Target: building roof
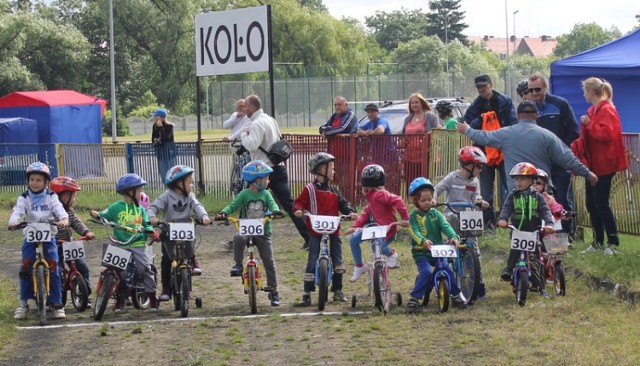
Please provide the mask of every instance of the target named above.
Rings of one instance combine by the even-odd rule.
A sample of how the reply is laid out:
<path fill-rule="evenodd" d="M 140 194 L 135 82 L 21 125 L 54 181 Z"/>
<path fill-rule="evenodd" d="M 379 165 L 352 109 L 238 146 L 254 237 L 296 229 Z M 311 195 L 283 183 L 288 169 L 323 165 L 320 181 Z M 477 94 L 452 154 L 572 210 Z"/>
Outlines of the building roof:
<path fill-rule="evenodd" d="M 530 55 L 534 57 L 545 57 L 551 55 L 554 49 L 557 45 L 557 39 L 547 36 L 533 38 L 526 36 L 523 38 L 513 38 L 509 39 L 509 54 L 512 55 L 515 49 L 517 55 Z M 507 53 L 507 40 L 508 39 L 484 35 L 486 36 L 467 36 L 467 39 L 471 42 L 481 45 L 504 58 Z"/>
<path fill-rule="evenodd" d="M 36 106 L 51 106 L 92 104 L 96 103 L 101 104 L 106 105 L 106 101 L 100 99 L 96 97 L 82 94 L 72 90 L 50 90 L 48 91 L 24 91 L 12 93 L 0 98 L 0 107 L 13 107 Z"/>

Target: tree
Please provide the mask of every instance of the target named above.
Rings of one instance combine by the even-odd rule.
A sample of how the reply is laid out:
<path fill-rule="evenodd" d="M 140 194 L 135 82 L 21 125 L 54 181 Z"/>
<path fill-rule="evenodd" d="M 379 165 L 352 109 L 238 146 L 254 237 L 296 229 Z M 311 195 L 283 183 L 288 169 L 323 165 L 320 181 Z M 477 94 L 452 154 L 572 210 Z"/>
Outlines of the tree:
<path fill-rule="evenodd" d="M 427 31 L 427 35 L 437 35 L 443 42 L 447 42 L 456 39 L 460 40 L 463 44 L 467 45 L 468 43 L 466 36 L 462 32 L 469 26 L 463 22 L 465 11 L 459 11 L 461 0 L 436 0 L 434 1 L 429 1 L 429 7 L 430 11 L 427 15 L 428 22 Z"/>
<path fill-rule="evenodd" d="M 620 37 L 621 33 L 615 26 L 607 31 L 595 23 L 576 23 L 569 34 L 564 34 L 558 37 L 558 43 L 553 53 L 560 58 L 566 57 L 591 49 Z"/>
<path fill-rule="evenodd" d="M 397 47 L 399 43 L 406 42 L 417 39 L 428 34 L 428 20 L 427 15 L 420 10 L 422 9 L 408 10 L 402 7 L 400 11 L 386 12 L 376 11 L 375 15 L 370 17 L 365 17 L 365 25 L 373 30 L 373 35 L 380 47 L 390 52 Z"/>

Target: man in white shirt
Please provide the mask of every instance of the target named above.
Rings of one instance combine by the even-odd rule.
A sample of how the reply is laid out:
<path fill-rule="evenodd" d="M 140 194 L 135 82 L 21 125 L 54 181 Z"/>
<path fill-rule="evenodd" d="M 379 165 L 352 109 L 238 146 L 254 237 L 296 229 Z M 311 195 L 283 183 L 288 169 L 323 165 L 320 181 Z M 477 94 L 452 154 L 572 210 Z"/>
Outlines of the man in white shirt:
<path fill-rule="evenodd" d="M 236 103 L 236 111 L 231 115 L 229 119 L 223 122 L 223 128 L 227 129 L 231 129 L 231 133 L 228 137 L 224 137 L 223 140 L 227 142 L 232 141 L 240 137 L 240 133 L 249 121 L 249 119 L 246 115 L 245 110 L 245 99 L 239 99 Z"/>

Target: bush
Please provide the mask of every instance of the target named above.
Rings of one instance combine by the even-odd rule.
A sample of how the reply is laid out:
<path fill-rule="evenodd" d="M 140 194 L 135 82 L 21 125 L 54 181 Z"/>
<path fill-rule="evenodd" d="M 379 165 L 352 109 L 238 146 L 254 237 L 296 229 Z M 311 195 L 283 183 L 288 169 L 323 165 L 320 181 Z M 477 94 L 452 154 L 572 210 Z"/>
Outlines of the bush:
<path fill-rule="evenodd" d="M 110 110 L 106 110 L 102 123 L 102 130 L 103 136 L 112 136 L 112 114 Z M 123 118 L 117 118 L 116 120 L 117 136 L 124 136 L 129 135 L 129 126 Z"/>

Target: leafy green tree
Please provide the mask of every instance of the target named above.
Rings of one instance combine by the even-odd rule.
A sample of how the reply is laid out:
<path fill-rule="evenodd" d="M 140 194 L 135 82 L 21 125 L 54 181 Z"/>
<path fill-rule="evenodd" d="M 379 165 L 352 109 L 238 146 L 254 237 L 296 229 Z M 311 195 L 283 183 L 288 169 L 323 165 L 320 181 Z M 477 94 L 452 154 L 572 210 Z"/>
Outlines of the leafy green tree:
<path fill-rule="evenodd" d="M 463 22 L 465 11 L 459 11 L 461 0 L 436 0 L 434 1 L 429 1 L 429 7 L 430 11 L 427 15 L 428 23 L 427 30 L 427 34 L 432 35 L 436 35 L 444 42 L 450 41 L 454 39 L 460 40 L 463 44 L 467 45 L 468 43 L 466 36 L 462 32 L 469 26 Z"/>
<path fill-rule="evenodd" d="M 400 11 L 385 12 L 377 11 L 374 16 L 366 17 L 365 22 L 366 26 L 371 29 L 374 37 L 382 49 L 390 51 L 398 47 L 399 43 L 406 42 L 417 39 L 428 34 L 428 28 L 429 22 L 426 14 L 420 9 L 409 10 L 402 7 Z"/>
<path fill-rule="evenodd" d="M 595 23 L 576 23 L 569 34 L 564 34 L 558 37 L 558 43 L 553 53 L 560 58 L 566 57 L 591 49 L 620 37 L 621 33 L 616 27 L 606 30 Z"/>

